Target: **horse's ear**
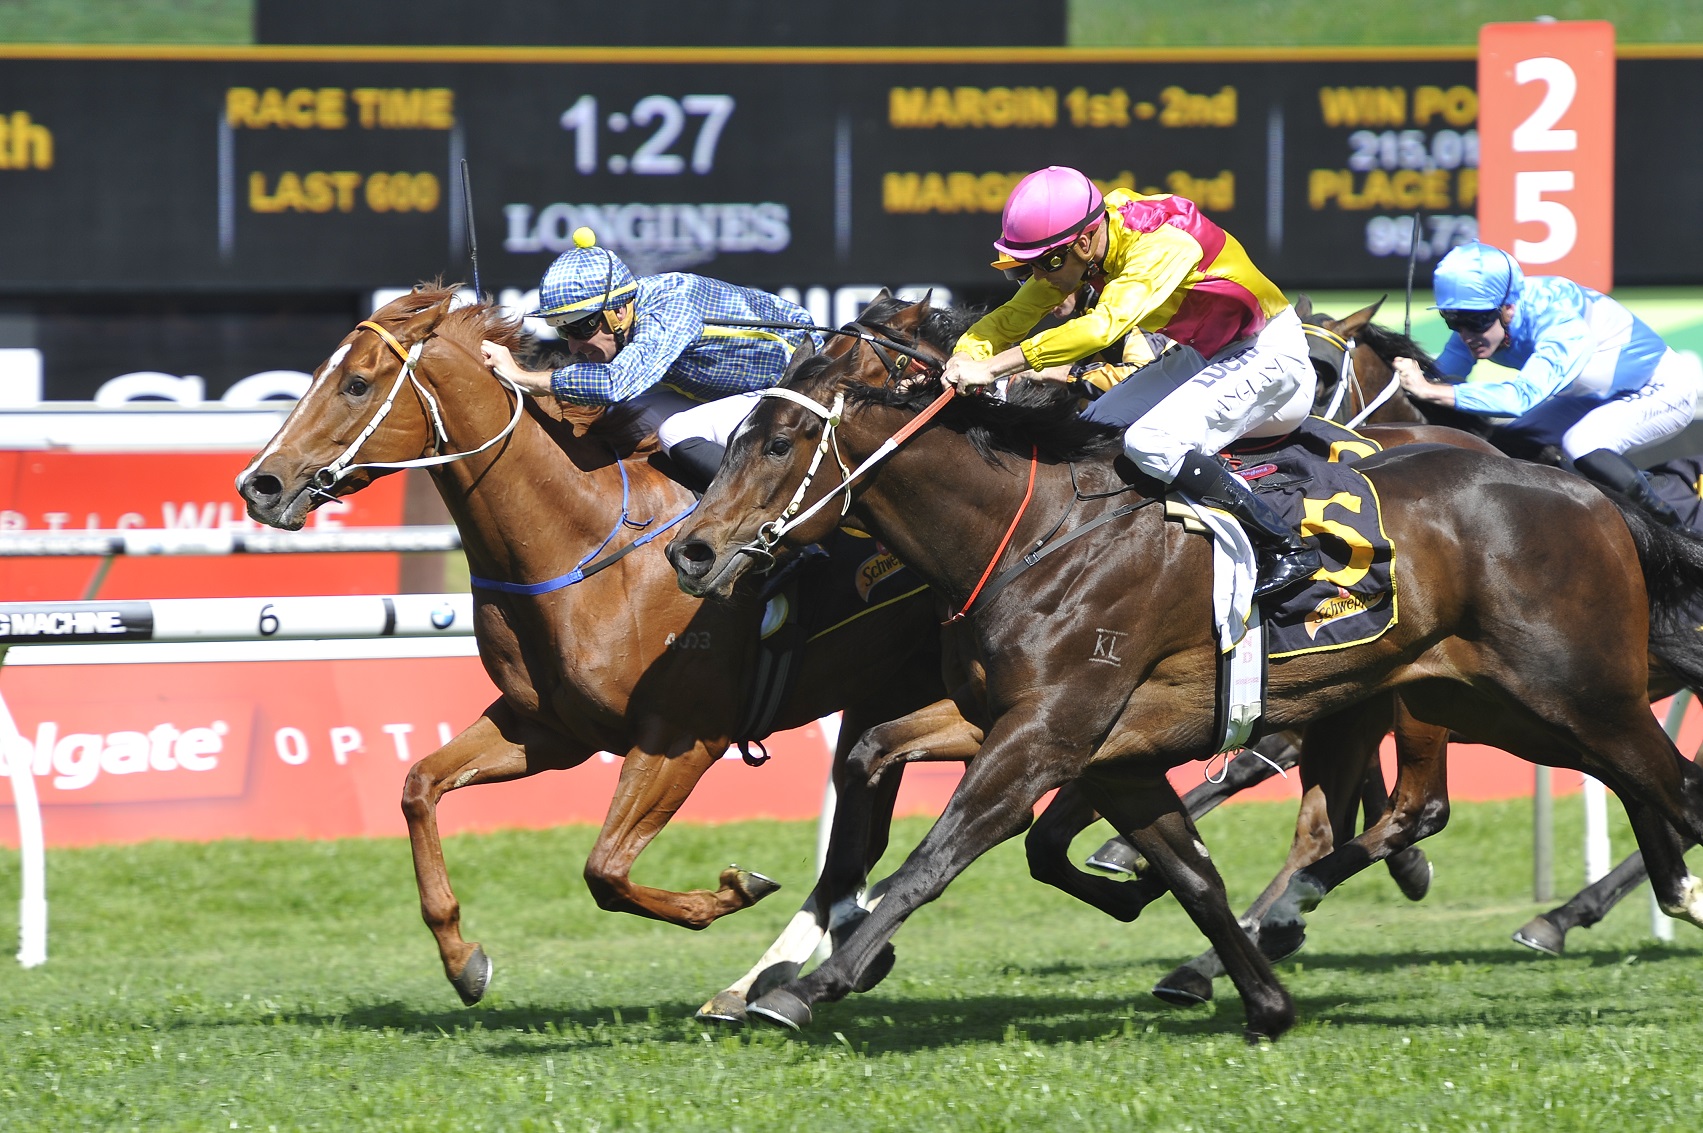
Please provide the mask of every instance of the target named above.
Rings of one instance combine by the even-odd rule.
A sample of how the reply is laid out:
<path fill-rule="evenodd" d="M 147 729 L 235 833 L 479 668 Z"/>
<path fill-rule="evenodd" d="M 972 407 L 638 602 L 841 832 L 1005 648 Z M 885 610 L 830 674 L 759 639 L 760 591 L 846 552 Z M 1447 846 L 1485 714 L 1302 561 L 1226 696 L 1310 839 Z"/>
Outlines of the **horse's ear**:
<path fill-rule="evenodd" d="M 1330 329 L 1344 338 L 1354 338 L 1371 322 L 1386 299 L 1387 294 L 1374 303 L 1334 323 Z"/>
<path fill-rule="evenodd" d="M 932 288 L 929 288 L 917 302 L 914 308 L 919 319 L 927 315 L 931 310 Z"/>
<path fill-rule="evenodd" d="M 411 343 L 421 340 L 430 334 L 450 311 L 455 295 L 450 293 L 437 303 L 412 315 L 397 328 L 393 332 L 400 341 Z"/>
<path fill-rule="evenodd" d="M 1297 298 L 1294 305 L 1297 315 L 1302 321 L 1307 321 L 1313 314 L 1313 308 L 1311 299 L 1309 295 L 1302 293 Z"/>
<path fill-rule="evenodd" d="M 791 378 L 805 361 L 818 352 L 813 339 L 806 335 L 792 354 L 786 366 L 781 379 L 782 383 Z"/>

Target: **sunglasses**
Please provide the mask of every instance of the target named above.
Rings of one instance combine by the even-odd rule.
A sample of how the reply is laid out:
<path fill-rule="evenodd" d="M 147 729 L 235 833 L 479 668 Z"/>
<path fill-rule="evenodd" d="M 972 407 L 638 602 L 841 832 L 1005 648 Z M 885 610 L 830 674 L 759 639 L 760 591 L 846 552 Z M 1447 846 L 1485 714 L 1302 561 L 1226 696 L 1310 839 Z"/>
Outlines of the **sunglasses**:
<path fill-rule="evenodd" d="M 1060 270 L 1066 261 L 1073 241 L 1048 250 L 1036 257 L 1009 268 L 1003 270 L 1004 276 L 1010 280 L 1020 282 L 1028 279 L 1037 270 L 1049 274 Z"/>
<path fill-rule="evenodd" d="M 1447 327 L 1452 331 L 1480 334 L 1487 330 L 1498 320 L 1499 310 L 1441 310 L 1440 314 Z"/>
<path fill-rule="evenodd" d="M 602 311 L 597 311 L 573 321 L 558 321 L 554 319 L 547 320 L 548 324 L 562 337 L 585 341 L 595 336 L 602 327 Z"/>

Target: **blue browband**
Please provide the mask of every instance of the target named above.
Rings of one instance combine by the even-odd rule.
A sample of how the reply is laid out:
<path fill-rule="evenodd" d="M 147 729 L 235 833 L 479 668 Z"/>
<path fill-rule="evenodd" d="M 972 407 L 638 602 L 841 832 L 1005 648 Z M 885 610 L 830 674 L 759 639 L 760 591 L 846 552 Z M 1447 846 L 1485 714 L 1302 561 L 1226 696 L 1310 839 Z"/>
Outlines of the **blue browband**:
<path fill-rule="evenodd" d="M 600 544 L 579 561 L 568 573 L 537 583 L 515 583 L 470 576 L 471 585 L 475 588 L 520 595 L 534 596 L 552 592 L 580 582 L 615 563 L 633 551 L 649 543 L 692 513 L 697 506 L 697 501 L 658 528 L 648 532 L 613 554 L 594 562 L 624 526 L 648 527 L 655 519 L 633 524 L 629 519 L 630 481 L 625 463 L 617 459 L 622 479 L 622 501 L 620 515 L 611 531 Z"/>

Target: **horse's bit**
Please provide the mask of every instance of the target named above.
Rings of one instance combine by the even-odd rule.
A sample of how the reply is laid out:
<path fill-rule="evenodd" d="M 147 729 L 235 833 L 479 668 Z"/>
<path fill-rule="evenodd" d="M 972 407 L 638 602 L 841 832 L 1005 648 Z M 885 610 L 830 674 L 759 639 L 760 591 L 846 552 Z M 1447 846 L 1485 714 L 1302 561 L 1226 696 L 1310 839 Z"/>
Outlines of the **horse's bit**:
<path fill-rule="evenodd" d="M 324 499 L 333 499 L 330 489 L 353 472 L 362 469 L 395 470 L 438 466 L 459 461 L 486 451 L 509 436 L 516 427 L 524 411 L 525 392 L 507 378 L 496 375 L 515 395 L 515 409 L 510 421 L 499 433 L 476 449 L 392 462 L 355 462 L 355 456 L 388 415 L 405 382 L 411 383 L 428 408 L 438 443 L 445 447 L 449 443 L 438 401 L 415 375 L 425 343 L 424 338 L 406 350 L 386 328 L 371 320 L 360 322 L 356 329 L 370 329 L 378 335 L 403 363 L 385 399 L 357 437 L 340 455 L 316 473 L 308 491 Z"/>

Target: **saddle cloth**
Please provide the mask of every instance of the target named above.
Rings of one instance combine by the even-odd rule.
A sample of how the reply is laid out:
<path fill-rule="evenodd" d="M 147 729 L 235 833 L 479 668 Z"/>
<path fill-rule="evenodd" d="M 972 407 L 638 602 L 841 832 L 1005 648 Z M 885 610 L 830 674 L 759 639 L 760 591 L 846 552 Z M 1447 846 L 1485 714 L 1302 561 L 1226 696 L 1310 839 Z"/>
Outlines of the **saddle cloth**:
<path fill-rule="evenodd" d="M 1261 604 L 1266 627 L 1268 656 L 1273 659 L 1353 646 L 1377 639 L 1397 621 L 1397 600 L 1393 568 L 1395 549 L 1382 530 L 1376 491 L 1351 464 L 1381 450 L 1376 443 L 1343 426 L 1312 416 L 1287 437 L 1237 444 L 1228 455 L 1251 486 L 1320 549 L 1325 566 L 1309 583 L 1266 598 Z"/>

